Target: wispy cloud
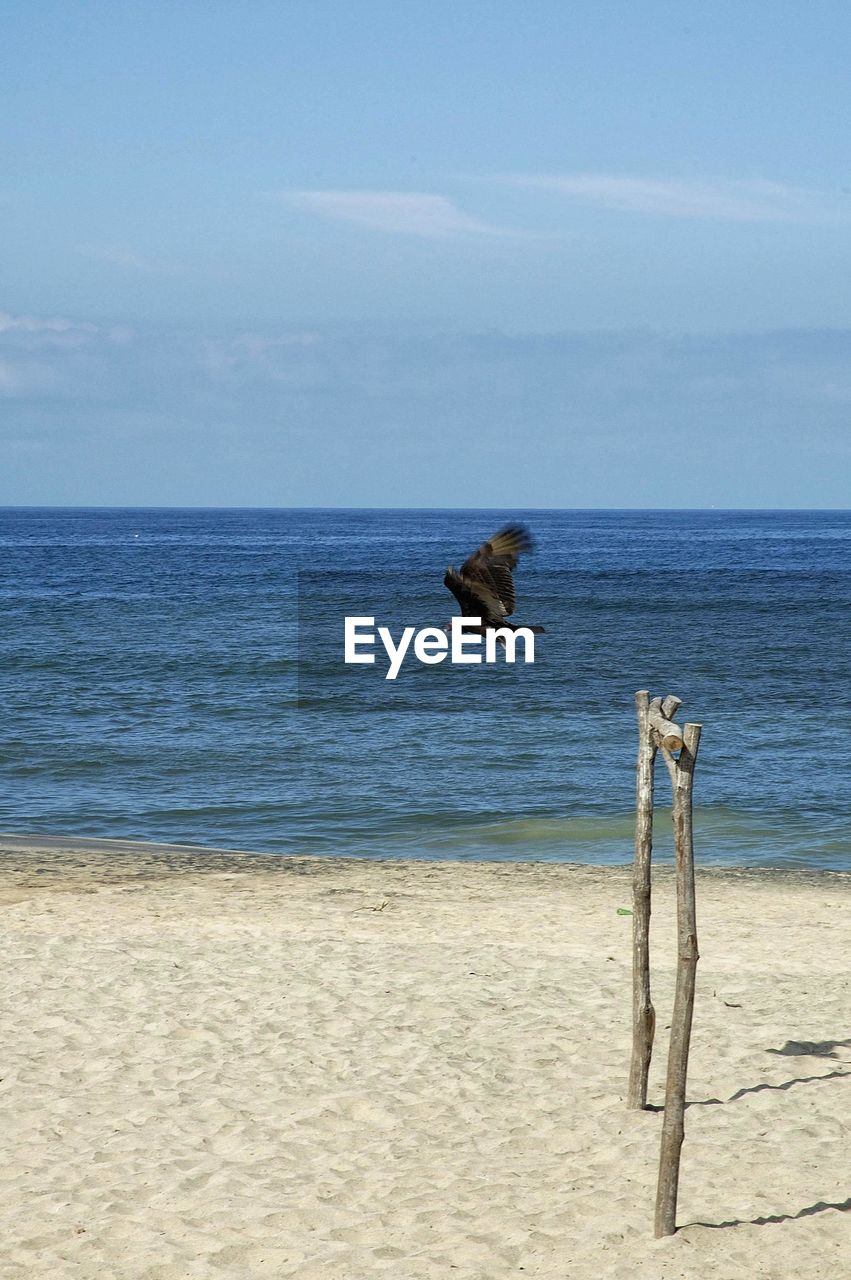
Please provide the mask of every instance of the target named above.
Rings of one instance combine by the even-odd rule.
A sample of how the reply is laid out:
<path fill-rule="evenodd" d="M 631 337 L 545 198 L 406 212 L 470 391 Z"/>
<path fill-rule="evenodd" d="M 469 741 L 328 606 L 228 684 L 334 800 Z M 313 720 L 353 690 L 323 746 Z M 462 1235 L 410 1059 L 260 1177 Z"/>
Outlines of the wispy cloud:
<path fill-rule="evenodd" d="M 129 353 L 133 342 L 133 331 L 126 325 L 103 326 L 90 321 L 59 316 L 41 316 L 0 312 L 0 399 L 75 398 L 79 392 L 89 396 L 102 394 L 106 379 L 106 371 L 114 367 Z"/>
<path fill-rule="evenodd" d="M 394 498 L 419 506 L 469 502 L 469 474 L 480 462 L 482 432 L 493 444 L 489 476 L 507 504 L 518 503 L 518 485 L 535 505 L 635 505 L 635 457 L 642 456 L 649 481 L 638 493 L 645 505 L 666 501 L 664 488 L 651 479 L 664 474 L 671 431 L 687 417 L 696 427 L 689 435 L 682 504 L 781 505 L 801 502 L 800 477 L 806 477 L 809 495 L 826 505 L 841 506 L 847 494 L 850 332 L 667 336 L 648 332 L 540 334 L 372 331 L 361 323 L 311 331 L 271 325 L 244 330 L 168 323 L 135 329 L 133 341 L 121 342 L 95 321 L 6 316 L 0 348 L 0 501 L 285 503 L 378 505 L 387 498 L 388 474 L 361 465 L 365 456 L 402 457 Z M 58 345 L 59 325 L 87 333 L 84 346 Z M 747 419 L 761 447 L 742 454 L 739 423 Z M 447 481 L 447 450 L 460 458 L 459 479 Z"/>
<path fill-rule="evenodd" d="M 601 173 L 576 173 L 557 175 L 524 175 L 508 176 L 503 180 L 513 185 L 549 191 L 580 201 L 619 211 L 667 217 L 709 219 L 750 222 L 818 220 L 827 214 L 829 205 L 828 194 L 764 180 L 658 179 Z"/>
<path fill-rule="evenodd" d="M 509 233 L 467 214 L 446 197 L 426 193 L 359 190 L 302 190 L 281 193 L 283 200 L 292 207 L 334 219 L 389 233 L 395 233 L 433 239 L 443 239 L 463 235 L 484 236 L 504 235 Z"/>
<path fill-rule="evenodd" d="M 14 334 L 25 335 L 61 335 L 79 333 L 93 333 L 97 331 L 97 326 L 87 322 L 76 321 L 62 317 L 40 317 L 29 315 L 15 315 L 5 312 L 0 312 L 0 335 Z"/>

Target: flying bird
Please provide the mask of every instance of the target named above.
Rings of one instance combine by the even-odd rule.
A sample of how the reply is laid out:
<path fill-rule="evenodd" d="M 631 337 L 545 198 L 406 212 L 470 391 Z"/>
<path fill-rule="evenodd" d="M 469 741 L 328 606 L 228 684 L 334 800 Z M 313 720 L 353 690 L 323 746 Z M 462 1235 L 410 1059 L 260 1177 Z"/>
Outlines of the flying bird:
<path fill-rule="evenodd" d="M 478 548 L 461 566 L 460 571 L 449 565 L 443 583 L 455 597 L 464 616 L 481 618 L 481 626 L 468 628 L 471 632 L 482 634 L 493 628 L 518 629 L 518 625 L 505 621 L 515 610 L 515 595 L 513 572 L 521 555 L 534 549 L 530 533 L 523 525 L 506 525 Z M 544 631 L 542 625 L 527 628 L 538 635 Z"/>

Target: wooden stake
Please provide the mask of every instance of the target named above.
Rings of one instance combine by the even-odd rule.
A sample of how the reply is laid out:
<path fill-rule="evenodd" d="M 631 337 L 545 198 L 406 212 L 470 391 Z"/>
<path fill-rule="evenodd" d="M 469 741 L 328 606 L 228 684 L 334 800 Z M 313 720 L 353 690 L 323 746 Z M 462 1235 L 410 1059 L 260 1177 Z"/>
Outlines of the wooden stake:
<path fill-rule="evenodd" d="M 631 1109 L 646 1108 L 648 1079 L 655 1029 L 655 1012 L 651 999 L 649 957 L 649 934 L 651 907 L 651 868 L 655 745 L 652 738 L 649 722 L 649 694 L 642 690 L 635 693 L 639 741 L 636 771 L 636 809 L 635 850 L 633 874 L 633 1038 L 628 1087 L 627 1106 Z"/>
<path fill-rule="evenodd" d="M 684 1134 L 684 1116 L 687 1071 L 694 1003 L 696 970 L 698 959 L 694 869 L 692 811 L 693 776 L 701 732 L 700 724 L 685 724 L 683 746 L 678 761 L 663 747 L 663 756 L 671 778 L 673 791 L 673 819 L 676 859 L 678 958 L 666 1084 L 665 1111 L 662 1132 L 655 1216 L 655 1237 L 667 1236 L 675 1233 L 680 1157 Z"/>

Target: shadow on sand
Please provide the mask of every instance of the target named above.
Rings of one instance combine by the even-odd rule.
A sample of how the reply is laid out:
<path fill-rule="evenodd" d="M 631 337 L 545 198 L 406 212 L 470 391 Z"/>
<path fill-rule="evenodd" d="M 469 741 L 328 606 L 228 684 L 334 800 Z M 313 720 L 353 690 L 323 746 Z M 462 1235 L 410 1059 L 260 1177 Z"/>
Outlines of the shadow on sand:
<path fill-rule="evenodd" d="M 690 1101 L 686 1104 L 687 1108 L 699 1106 L 720 1105 L 733 1102 L 747 1095 L 767 1091 L 787 1090 L 799 1084 L 845 1077 L 851 1077 L 851 1070 L 835 1070 L 830 1072 L 804 1077 L 796 1077 L 778 1084 L 764 1083 L 739 1089 L 727 1099 L 716 1098 Z"/>
<path fill-rule="evenodd" d="M 837 1048 L 851 1048 L 851 1038 L 842 1040 L 831 1040 L 819 1042 L 794 1041 L 790 1040 L 780 1049 L 770 1049 L 766 1051 L 770 1054 L 788 1056 L 815 1056 L 835 1059 L 839 1056 L 835 1053 Z"/>
<path fill-rule="evenodd" d="M 698 1221 L 686 1223 L 682 1227 L 695 1226 L 700 1226 L 712 1229 L 718 1229 L 748 1225 L 761 1225 L 776 1224 L 812 1216 L 830 1210 L 845 1212 L 851 1211 L 851 1195 L 842 1202 L 831 1202 L 819 1201 L 794 1213 L 784 1214 L 765 1215 L 750 1219 L 733 1219 L 721 1222 L 708 1222 Z"/>
<path fill-rule="evenodd" d="M 734 1227 L 745 1225 L 762 1225 L 775 1224 L 805 1218 L 830 1210 L 845 1212 L 851 1211 L 851 1195 L 842 1202 L 819 1201 L 794 1213 L 765 1215 L 749 1219 L 733 1219 L 721 1222 L 690 1222 L 683 1226 L 699 1226 L 715 1229 Z M 746 1095 L 772 1090 L 787 1090 L 799 1084 L 851 1076 L 851 1070 L 839 1069 L 826 1073 L 804 1077 L 796 1077 L 778 1084 L 763 1083 L 738 1090 L 726 1100 L 716 1098 L 689 1102 L 687 1106 L 723 1105 L 737 1100 Z M 781 1049 L 768 1049 L 768 1053 L 785 1056 L 813 1056 L 834 1059 L 838 1057 L 835 1049 L 851 1047 L 851 1039 L 816 1042 L 795 1041 L 789 1040 Z"/>

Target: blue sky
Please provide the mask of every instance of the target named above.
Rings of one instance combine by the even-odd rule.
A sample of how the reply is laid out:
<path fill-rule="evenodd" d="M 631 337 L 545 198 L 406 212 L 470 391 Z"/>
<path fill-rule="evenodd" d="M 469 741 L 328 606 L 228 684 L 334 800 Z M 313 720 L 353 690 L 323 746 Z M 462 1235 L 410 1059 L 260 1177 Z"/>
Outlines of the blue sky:
<path fill-rule="evenodd" d="M 847 115 L 850 12 L 844 3 L 466 3 L 77 3 L 17 2 L 5 7 L 0 93 L 4 137 L 0 200 L 0 502 L 85 504 L 588 506 L 847 506 L 851 477 L 851 183 Z"/>

